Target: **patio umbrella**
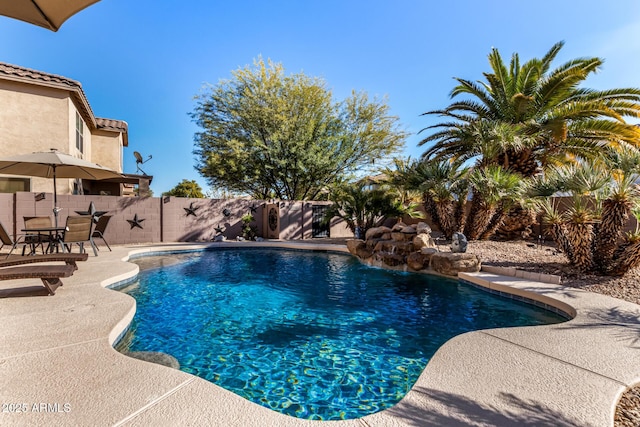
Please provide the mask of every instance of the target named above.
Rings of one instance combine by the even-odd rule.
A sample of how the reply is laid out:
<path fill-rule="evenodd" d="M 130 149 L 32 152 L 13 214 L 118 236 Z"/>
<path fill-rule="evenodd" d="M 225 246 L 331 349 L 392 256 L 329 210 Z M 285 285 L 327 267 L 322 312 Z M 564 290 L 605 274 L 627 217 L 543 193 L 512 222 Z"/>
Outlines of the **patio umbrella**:
<path fill-rule="evenodd" d="M 2 15 L 40 26 L 53 31 L 57 31 L 65 21 L 73 15 L 87 7 L 99 1 L 100 0 L 6 0 L 0 2 L 0 15 Z"/>
<path fill-rule="evenodd" d="M 58 216 L 56 178 L 73 178 L 97 180 L 123 177 L 120 173 L 104 167 L 98 164 L 92 163 L 52 149 L 48 152 L 36 152 L 29 154 L 0 158 L 0 174 L 4 174 L 53 178 L 54 188 L 54 213 L 56 228 L 58 223 Z"/>

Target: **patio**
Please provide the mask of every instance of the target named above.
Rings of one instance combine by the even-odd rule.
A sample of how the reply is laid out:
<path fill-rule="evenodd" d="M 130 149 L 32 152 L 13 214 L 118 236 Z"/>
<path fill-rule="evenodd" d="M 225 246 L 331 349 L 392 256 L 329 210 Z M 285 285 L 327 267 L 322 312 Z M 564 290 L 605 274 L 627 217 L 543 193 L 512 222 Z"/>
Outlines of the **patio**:
<path fill-rule="evenodd" d="M 317 421 L 295 419 L 263 408 L 210 383 L 186 373 L 121 355 L 111 347 L 135 315 L 135 301 L 125 294 L 105 289 L 109 285 L 128 280 L 137 274 L 138 266 L 122 261 L 135 254 L 205 248 L 206 244 L 174 244 L 114 247 L 112 252 L 102 251 L 99 257 L 89 257 L 53 296 L 42 296 L 40 284 L 27 281 L 0 282 L 0 336 L 4 345 L 0 350 L 0 374 L 4 380 L 0 395 L 3 406 L 0 421 L 2 425 L 166 425 L 284 426 L 317 425 Z M 436 353 L 413 388 L 401 402 L 391 409 L 356 420 L 331 422 L 335 425 L 368 426 L 433 425 L 573 425 L 596 426 L 612 425 L 615 404 L 625 388 L 640 381 L 640 353 L 638 349 L 640 306 L 601 295 L 570 288 L 481 272 L 464 275 L 463 279 L 499 291 L 522 296 L 566 310 L 576 309 L 574 320 L 556 325 L 488 330 L 469 333 L 452 339 Z M 280 241 L 262 243 L 226 242 L 219 245 L 240 246 L 254 245 L 346 251 L 345 247 Z"/>

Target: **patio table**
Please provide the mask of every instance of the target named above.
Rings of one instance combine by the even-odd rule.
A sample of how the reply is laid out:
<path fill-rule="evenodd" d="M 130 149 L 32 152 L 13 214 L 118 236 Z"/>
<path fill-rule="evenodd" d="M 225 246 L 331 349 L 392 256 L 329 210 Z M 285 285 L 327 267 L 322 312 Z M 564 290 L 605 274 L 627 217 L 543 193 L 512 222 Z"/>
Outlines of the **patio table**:
<path fill-rule="evenodd" d="M 31 250 L 29 255 L 36 255 L 36 246 L 39 244 L 48 243 L 45 253 L 53 253 L 54 251 L 58 252 L 62 237 L 62 233 L 67 228 L 63 226 L 59 226 L 57 227 L 31 227 L 20 230 L 27 235 L 31 235 L 38 238 L 38 241 L 31 243 Z M 65 252 L 64 245 L 62 245 L 62 251 Z M 42 238 L 43 235 L 49 237 L 45 239 Z"/>

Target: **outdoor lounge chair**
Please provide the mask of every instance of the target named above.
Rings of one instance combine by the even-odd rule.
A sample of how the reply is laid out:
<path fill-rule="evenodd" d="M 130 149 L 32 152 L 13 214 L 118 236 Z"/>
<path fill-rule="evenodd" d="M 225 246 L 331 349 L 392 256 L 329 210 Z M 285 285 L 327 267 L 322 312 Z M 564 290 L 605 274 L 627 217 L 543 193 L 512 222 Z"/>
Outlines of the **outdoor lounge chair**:
<path fill-rule="evenodd" d="M 55 262 L 65 262 L 65 264 L 73 267 L 75 272 L 78 268 L 76 262 L 81 261 L 85 261 L 89 258 L 87 253 L 74 254 L 68 253 L 52 253 L 54 254 L 49 254 L 30 256 L 11 255 L 0 261 L 0 268 L 34 263 Z"/>
<path fill-rule="evenodd" d="M 31 265 L 27 266 L 21 266 L 0 268 L 0 280 L 11 280 L 37 278 L 41 279 L 44 286 L 50 295 L 54 295 L 57 288 L 63 284 L 60 278 L 71 276 L 75 270 L 74 265 L 42 265 L 34 266 Z"/>

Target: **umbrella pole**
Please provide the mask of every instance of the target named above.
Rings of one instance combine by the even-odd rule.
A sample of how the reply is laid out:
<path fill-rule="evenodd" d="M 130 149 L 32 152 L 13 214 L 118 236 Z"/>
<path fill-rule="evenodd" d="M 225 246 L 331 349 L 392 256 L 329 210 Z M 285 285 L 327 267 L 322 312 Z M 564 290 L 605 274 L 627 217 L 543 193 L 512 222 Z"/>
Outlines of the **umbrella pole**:
<path fill-rule="evenodd" d="M 57 195 L 56 174 L 56 167 L 57 166 L 53 165 L 53 173 L 54 193 L 54 209 L 53 207 L 54 219 L 55 226 L 57 229 L 58 225 L 58 214 L 57 199 Z"/>

